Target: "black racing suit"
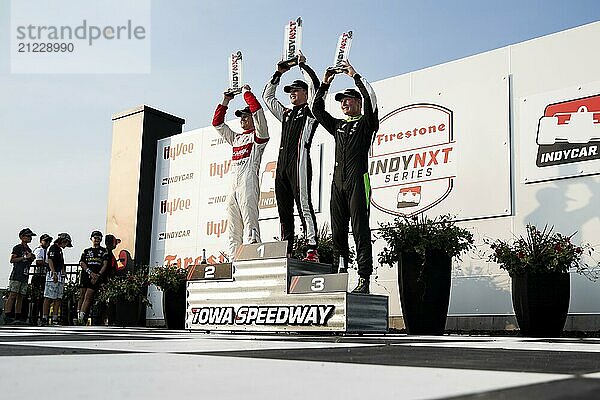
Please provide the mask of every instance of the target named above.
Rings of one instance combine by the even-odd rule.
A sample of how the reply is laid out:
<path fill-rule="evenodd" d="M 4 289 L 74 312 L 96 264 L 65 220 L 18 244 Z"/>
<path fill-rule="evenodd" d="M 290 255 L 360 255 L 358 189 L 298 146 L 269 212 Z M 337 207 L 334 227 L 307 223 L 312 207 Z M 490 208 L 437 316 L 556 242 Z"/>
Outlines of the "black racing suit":
<path fill-rule="evenodd" d="M 318 122 L 335 137 L 335 164 L 330 203 L 332 224 L 332 235 L 334 251 L 334 269 L 340 265 L 340 257 L 343 257 L 343 267 L 347 268 L 349 248 L 348 243 L 348 223 L 351 219 L 353 237 L 356 245 L 359 276 L 368 279 L 372 272 L 372 252 L 371 233 L 369 223 L 369 210 L 371 190 L 368 172 L 368 156 L 369 150 L 379 126 L 376 99 L 375 94 L 367 81 L 358 74 L 354 74 L 354 81 L 363 98 L 363 110 L 364 114 L 356 117 L 350 117 L 345 120 L 333 118 L 325 109 L 325 98 L 330 85 L 322 83 L 316 93 L 313 108 L 313 113 Z"/>
<path fill-rule="evenodd" d="M 312 168 L 310 154 L 310 149 L 313 137 L 318 124 L 311 112 L 308 104 L 295 106 L 290 109 L 282 105 L 275 97 L 276 88 L 280 82 L 281 72 L 275 72 L 272 78 L 267 82 L 263 94 L 263 99 L 267 107 L 278 120 L 282 122 L 281 139 L 275 179 L 275 191 L 281 227 L 281 240 L 286 240 L 288 244 L 287 254 L 292 254 L 294 241 L 294 202 L 299 214 L 308 249 L 316 249 L 318 244 L 317 225 L 311 197 Z M 308 88 L 315 88 L 319 86 L 318 78 L 312 69 L 303 63 L 299 65 L 306 80 L 312 81 Z M 309 91 L 309 103 L 314 96 L 314 89 Z"/>

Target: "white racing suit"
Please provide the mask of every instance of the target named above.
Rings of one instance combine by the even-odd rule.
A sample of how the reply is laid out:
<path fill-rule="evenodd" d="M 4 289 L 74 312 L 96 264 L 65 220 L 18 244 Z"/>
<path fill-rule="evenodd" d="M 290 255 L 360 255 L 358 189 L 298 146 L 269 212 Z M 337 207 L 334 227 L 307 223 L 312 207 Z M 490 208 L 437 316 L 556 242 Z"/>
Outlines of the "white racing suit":
<path fill-rule="evenodd" d="M 263 110 L 255 96 L 250 91 L 244 90 L 243 96 L 250 109 L 253 119 L 255 128 L 241 133 L 234 132 L 225 122 L 225 115 L 228 107 L 219 104 L 215 112 L 212 124 L 218 132 L 233 148 L 231 167 L 232 180 L 227 202 L 229 247 L 230 259 L 233 260 L 239 245 L 243 243 L 260 242 L 259 213 L 258 203 L 259 199 L 259 170 L 263 153 L 269 138 L 267 124 Z"/>

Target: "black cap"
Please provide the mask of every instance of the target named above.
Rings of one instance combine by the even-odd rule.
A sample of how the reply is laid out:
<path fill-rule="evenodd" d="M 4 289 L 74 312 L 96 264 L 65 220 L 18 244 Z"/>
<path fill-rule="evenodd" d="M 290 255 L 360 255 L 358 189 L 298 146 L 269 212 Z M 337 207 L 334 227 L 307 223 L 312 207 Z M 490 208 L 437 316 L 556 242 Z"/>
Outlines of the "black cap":
<path fill-rule="evenodd" d="M 67 247 L 73 247 L 72 245 L 72 241 L 71 236 L 67 233 L 59 233 L 57 238 L 55 242 L 57 242 L 61 240 L 65 240 L 68 241 L 66 248 Z"/>
<path fill-rule="evenodd" d="M 235 111 L 235 116 L 240 118 L 245 114 L 251 114 L 250 108 L 251 107 L 247 106 L 245 108 L 238 110 Z"/>
<path fill-rule="evenodd" d="M 102 238 L 103 236 L 104 235 L 100 232 L 101 231 L 95 230 L 91 233 L 90 238 L 97 237 L 98 237 Z"/>
<path fill-rule="evenodd" d="M 23 228 L 19 233 L 19 237 L 24 236 L 38 236 L 29 228 Z"/>
<path fill-rule="evenodd" d="M 43 241 L 52 241 L 53 238 L 50 235 L 46 234 L 42 234 L 40 237 L 40 242 Z"/>
<path fill-rule="evenodd" d="M 105 243 L 107 246 L 112 244 L 113 245 L 116 247 L 121 241 L 121 240 L 117 238 L 113 235 L 111 234 L 107 234 L 105 237 Z"/>
<path fill-rule="evenodd" d="M 302 80 L 295 80 L 289 85 L 285 86 L 283 90 L 284 90 L 285 93 L 290 93 L 292 89 L 301 89 L 308 90 L 308 86 L 307 83 Z"/>
<path fill-rule="evenodd" d="M 362 95 L 356 90 L 351 88 L 348 89 L 347 89 L 342 92 L 336 94 L 335 96 L 335 100 L 338 101 L 342 101 L 343 98 L 351 98 L 362 99 Z"/>

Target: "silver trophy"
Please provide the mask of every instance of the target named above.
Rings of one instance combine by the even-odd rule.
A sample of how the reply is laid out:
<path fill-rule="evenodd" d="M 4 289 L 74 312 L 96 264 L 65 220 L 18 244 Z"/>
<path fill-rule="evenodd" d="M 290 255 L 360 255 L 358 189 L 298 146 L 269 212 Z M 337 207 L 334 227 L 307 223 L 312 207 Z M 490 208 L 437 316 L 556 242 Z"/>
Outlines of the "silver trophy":
<path fill-rule="evenodd" d="M 339 37 L 334 58 L 334 65 L 327 68 L 327 70 L 336 74 L 339 73 L 343 73 L 347 71 L 347 68 L 343 66 L 343 62 L 348 60 L 348 56 L 350 51 L 353 35 L 353 31 L 349 31 L 341 34 Z"/>
<path fill-rule="evenodd" d="M 302 35 L 302 20 L 299 16 L 296 21 L 291 21 L 284 27 L 284 44 L 282 61 L 278 62 L 278 66 L 288 69 L 298 64 L 299 56 L 298 58 L 298 53 L 301 49 Z"/>
<path fill-rule="evenodd" d="M 232 54 L 228 59 L 229 79 L 229 87 L 224 94 L 230 96 L 234 96 L 241 93 L 243 84 L 243 66 L 242 59 L 243 59 L 241 50 L 236 52 Z"/>

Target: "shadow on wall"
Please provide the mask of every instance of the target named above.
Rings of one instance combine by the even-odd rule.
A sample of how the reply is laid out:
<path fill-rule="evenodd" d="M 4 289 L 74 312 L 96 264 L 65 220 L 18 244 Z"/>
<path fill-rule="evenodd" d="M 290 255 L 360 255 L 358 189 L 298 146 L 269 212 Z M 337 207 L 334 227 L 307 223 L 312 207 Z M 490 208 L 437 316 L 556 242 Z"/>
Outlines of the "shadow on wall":
<path fill-rule="evenodd" d="M 555 226 L 555 230 L 567 235 L 577 232 L 574 238 L 574 242 L 593 241 L 592 246 L 600 244 L 600 238 L 582 238 L 584 225 L 594 222 L 600 223 L 600 179 L 596 177 L 575 178 L 556 180 L 551 182 L 529 184 L 535 189 L 536 184 L 542 186 L 535 194 L 538 205 L 530 214 L 525 216 L 523 220 L 524 224 L 531 223 L 541 228 L 546 224 Z M 572 164 L 559 166 L 559 174 L 563 176 L 575 175 L 578 171 L 578 164 Z"/>
<path fill-rule="evenodd" d="M 490 274 L 481 266 L 472 265 L 466 269 L 462 266 L 460 275 L 453 274 L 452 281 L 451 295 L 448 314 L 513 314 L 510 286 L 510 279 L 507 274 L 502 273 L 498 274 Z"/>
<path fill-rule="evenodd" d="M 600 199 L 600 177 L 587 177 L 558 180 L 548 183 L 539 183 L 530 185 L 545 185 L 536 192 L 537 207 L 528 215 L 524 217 L 523 224 L 530 223 L 542 228 L 546 224 L 553 226 L 557 232 L 567 235 L 577 232 L 573 239 L 574 244 L 589 243 L 595 250 L 591 257 L 584 254 L 584 260 L 592 267 L 598 265 L 600 250 Z M 597 313 L 600 302 L 600 282 L 591 282 L 586 278 L 573 274 L 571 284 L 571 302 L 569 312 L 574 313 Z M 564 175 L 575 174 L 576 164 L 561 166 L 560 172 Z"/>

